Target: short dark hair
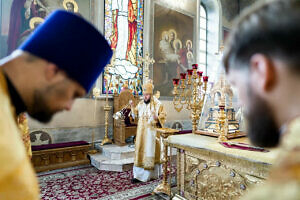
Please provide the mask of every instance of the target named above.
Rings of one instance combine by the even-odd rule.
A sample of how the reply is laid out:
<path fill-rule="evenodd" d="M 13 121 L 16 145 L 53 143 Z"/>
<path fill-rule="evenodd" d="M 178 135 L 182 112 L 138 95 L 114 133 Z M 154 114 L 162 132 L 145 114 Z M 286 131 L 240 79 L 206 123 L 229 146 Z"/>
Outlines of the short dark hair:
<path fill-rule="evenodd" d="M 251 56 L 256 53 L 260 53 L 272 58 L 277 58 L 284 61 L 294 71 L 300 72 L 300 0 L 267 0 L 261 1 L 255 4 L 250 8 L 246 10 L 241 14 L 240 18 L 235 21 L 233 30 L 228 39 L 228 41 L 225 47 L 223 62 L 225 69 L 228 73 L 229 68 L 234 66 L 237 67 L 244 67 L 248 66 Z"/>

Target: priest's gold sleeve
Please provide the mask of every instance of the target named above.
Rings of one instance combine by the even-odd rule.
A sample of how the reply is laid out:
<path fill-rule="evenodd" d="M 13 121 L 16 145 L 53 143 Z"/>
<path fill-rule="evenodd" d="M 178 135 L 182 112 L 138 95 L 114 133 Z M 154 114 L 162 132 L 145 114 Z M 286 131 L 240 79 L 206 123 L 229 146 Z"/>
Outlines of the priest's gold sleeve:
<path fill-rule="evenodd" d="M 39 199 L 39 189 L 37 179 L 28 156 L 26 154 L 24 146 L 21 138 L 21 134 L 18 128 L 15 118 L 14 114 L 14 109 L 11 104 L 9 98 L 5 80 L 3 76 L 0 71 L 0 140 L 0 200 L 35 200 Z"/>
<path fill-rule="evenodd" d="M 138 119 L 138 110 L 139 104 L 135 106 L 132 104 L 131 105 L 131 114 L 135 121 L 136 120 Z"/>
<path fill-rule="evenodd" d="M 166 121 L 166 112 L 163 105 L 160 105 L 158 113 L 158 119 L 161 126 L 164 127 L 164 125 Z"/>

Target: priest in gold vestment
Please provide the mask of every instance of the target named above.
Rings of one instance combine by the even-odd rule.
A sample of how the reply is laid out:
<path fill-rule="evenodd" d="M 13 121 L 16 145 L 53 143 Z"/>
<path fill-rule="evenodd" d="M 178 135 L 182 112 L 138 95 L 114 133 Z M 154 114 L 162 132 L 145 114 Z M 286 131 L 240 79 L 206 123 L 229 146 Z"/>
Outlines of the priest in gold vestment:
<path fill-rule="evenodd" d="M 28 157 L 21 138 L 21 134 L 16 121 L 16 117 L 14 105 L 11 102 L 10 96 L 6 79 L 0 67 L 0 137 L 0 199 L 11 200 L 34 200 L 39 199 L 39 189 L 37 179 L 35 178 L 35 174 Z"/>
<path fill-rule="evenodd" d="M 143 85 L 143 93 L 144 99 L 138 103 L 137 107 L 131 109 L 133 118 L 138 118 L 138 124 L 136 137 L 135 148 L 135 157 L 133 171 L 133 176 L 132 183 L 143 182 L 158 178 L 160 174 L 160 141 L 157 136 L 156 128 L 163 127 L 166 118 L 166 114 L 164 108 L 162 104 L 153 94 L 153 85 L 150 79 L 146 84 Z"/>
<path fill-rule="evenodd" d="M 241 200 L 263 200 L 267 199 L 278 200 L 300 200 L 300 117 L 296 118 L 287 124 L 286 131 L 283 133 L 281 145 L 279 146 L 280 152 L 277 158 L 277 162 L 274 166 L 267 181 L 264 185 L 249 191 L 249 193 Z"/>

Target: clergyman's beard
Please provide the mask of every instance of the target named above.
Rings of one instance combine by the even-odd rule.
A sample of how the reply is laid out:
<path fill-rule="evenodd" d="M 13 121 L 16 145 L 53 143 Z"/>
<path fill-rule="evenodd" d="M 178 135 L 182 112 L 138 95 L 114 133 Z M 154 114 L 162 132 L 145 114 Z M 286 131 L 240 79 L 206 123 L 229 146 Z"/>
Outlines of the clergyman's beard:
<path fill-rule="evenodd" d="M 144 103 L 147 104 L 149 104 L 151 99 L 150 97 L 148 100 L 145 100 L 144 98 Z"/>
<path fill-rule="evenodd" d="M 279 144 L 280 136 L 279 128 L 277 126 L 271 110 L 266 102 L 257 95 L 255 94 L 249 89 L 249 93 L 248 94 L 250 99 L 249 113 L 247 113 L 248 123 L 248 136 L 253 144 L 260 147 L 274 147 L 278 145 Z"/>
<path fill-rule="evenodd" d="M 49 110 L 51 109 L 47 106 L 46 95 L 41 91 L 35 90 L 34 93 L 33 105 L 31 109 L 28 112 L 30 116 L 40 121 L 41 122 L 47 123 L 48 122 L 51 120 L 54 113 Z"/>

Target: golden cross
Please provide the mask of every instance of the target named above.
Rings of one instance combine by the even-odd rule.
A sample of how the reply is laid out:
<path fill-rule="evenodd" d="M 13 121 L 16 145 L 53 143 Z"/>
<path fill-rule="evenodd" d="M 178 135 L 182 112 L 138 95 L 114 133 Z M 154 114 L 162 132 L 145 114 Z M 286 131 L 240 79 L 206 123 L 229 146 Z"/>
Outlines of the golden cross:
<path fill-rule="evenodd" d="M 154 64 L 155 62 L 155 60 L 154 59 L 150 57 L 149 52 L 147 52 L 146 51 L 145 56 L 144 58 L 140 57 L 139 58 L 139 62 L 140 62 L 144 63 L 143 74 L 143 82 L 146 83 L 144 82 L 148 81 L 149 75 L 149 66 L 150 64 Z"/>

